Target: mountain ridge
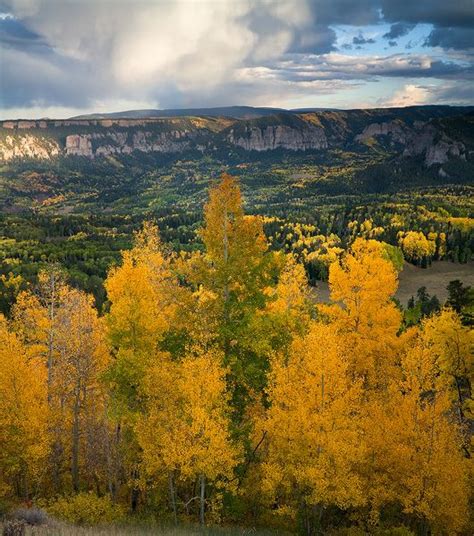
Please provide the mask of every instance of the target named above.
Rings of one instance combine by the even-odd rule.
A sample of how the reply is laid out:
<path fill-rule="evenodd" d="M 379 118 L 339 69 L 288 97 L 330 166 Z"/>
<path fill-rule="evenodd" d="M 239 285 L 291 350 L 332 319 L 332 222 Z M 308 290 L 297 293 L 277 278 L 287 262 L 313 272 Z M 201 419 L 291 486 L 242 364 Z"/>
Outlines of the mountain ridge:
<path fill-rule="evenodd" d="M 81 156 L 92 159 L 109 156 L 122 157 L 135 153 L 154 153 L 176 154 L 193 151 L 203 155 L 222 150 L 237 150 L 262 152 L 280 149 L 290 151 L 323 151 L 339 149 L 357 151 L 381 151 L 402 157 L 422 157 L 426 166 L 445 163 L 452 158 L 471 159 L 473 145 L 472 126 L 474 119 L 474 107 L 426 106 L 416 107 L 343 110 L 299 111 L 266 109 L 264 114 L 242 119 L 228 116 L 194 115 L 123 118 L 120 113 L 114 116 L 52 120 L 20 120 L 0 122 L 0 161 L 25 158 L 44 159 Z M 446 124 L 449 120 L 456 122 L 456 129 Z M 241 111 L 243 107 L 233 107 Z"/>
<path fill-rule="evenodd" d="M 282 113 L 292 114 L 330 111 L 349 112 L 364 110 L 359 108 L 345 109 L 341 109 L 330 107 L 308 107 L 288 109 L 276 107 L 257 107 L 242 105 L 232 105 L 232 106 L 193 108 L 127 110 L 127 111 L 101 113 L 81 114 L 67 119 L 98 119 L 117 118 L 130 119 L 160 117 L 203 116 L 220 117 L 231 117 L 237 119 L 248 119 Z M 367 109 L 376 111 L 387 110 L 432 109 L 439 108 L 455 110 L 460 110 L 469 108 L 474 110 L 474 107 L 468 107 L 445 105 L 414 105 L 416 106 L 383 108 L 384 107 Z"/>

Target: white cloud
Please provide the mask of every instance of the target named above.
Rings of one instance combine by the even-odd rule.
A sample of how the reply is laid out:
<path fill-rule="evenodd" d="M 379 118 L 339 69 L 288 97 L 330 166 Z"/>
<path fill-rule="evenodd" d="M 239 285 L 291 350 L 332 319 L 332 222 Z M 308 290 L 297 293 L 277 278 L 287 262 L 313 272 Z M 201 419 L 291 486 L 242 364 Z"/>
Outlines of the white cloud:
<path fill-rule="evenodd" d="M 89 111 L 102 107 L 112 111 L 136 102 L 155 107 L 203 106 L 231 104 L 273 104 L 282 106 L 303 99 L 318 106 L 317 96 L 343 92 L 357 85 L 383 79 L 413 80 L 419 77 L 455 80 L 469 59 L 452 56 L 452 63 L 444 52 L 439 58 L 430 53 L 385 55 L 373 45 L 380 55 L 350 55 L 335 51 L 336 35 L 333 24 L 346 24 L 356 36 L 361 31 L 358 24 L 372 24 L 361 32 L 366 37 L 381 35 L 387 26 L 378 32 L 380 17 L 375 0 L 352 2 L 345 0 L 0 0 L 1 9 L 14 15 L 20 37 L 4 45 L 0 69 L 0 108 L 16 110 L 42 106 Z"/>
<path fill-rule="evenodd" d="M 59 56 L 90 64 L 94 70 L 108 73 L 111 81 L 124 87 L 125 91 L 131 87 L 144 95 L 151 92 L 164 79 L 168 85 L 184 92 L 218 86 L 237 68 L 243 65 L 248 59 L 261 62 L 278 57 L 286 51 L 299 27 L 307 23 L 306 0 L 265 0 L 256 4 L 250 0 L 182 0 L 143 2 L 103 1 L 90 1 L 11 0 L 11 10 L 31 30 L 41 35 Z M 251 19 L 258 6 L 263 18 L 271 16 L 278 30 L 261 35 L 251 29 Z"/>
<path fill-rule="evenodd" d="M 385 107 L 401 107 L 427 104 L 430 100 L 431 94 L 428 88 L 412 84 L 407 84 L 397 91 L 387 100 L 382 103 Z"/>

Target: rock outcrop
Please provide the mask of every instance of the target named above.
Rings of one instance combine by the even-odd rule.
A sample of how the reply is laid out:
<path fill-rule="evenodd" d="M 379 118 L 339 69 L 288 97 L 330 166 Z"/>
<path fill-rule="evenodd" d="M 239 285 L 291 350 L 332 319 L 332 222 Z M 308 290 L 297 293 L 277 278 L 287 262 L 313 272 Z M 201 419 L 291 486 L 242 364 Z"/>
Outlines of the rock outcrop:
<path fill-rule="evenodd" d="M 392 142 L 396 142 L 405 146 L 402 155 L 406 157 L 420 156 L 424 156 L 425 165 L 429 167 L 435 164 L 443 164 L 447 162 L 450 157 L 456 157 L 465 158 L 465 148 L 464 144 L 449 137 L 432 124 L 416 121 L 411 128 L 406 125 L 402 125 L 396 122 L 378 123 L 368 125 L 361 134 L 355 137 L 355 141 L 360 142 L 364 142 L 371 138 L 383 136 L 389 137 Z"/>
<path fill-rule="evenodd" d="M 92 145 L 91 141 L 90 136 L 86 135 L 70 135 L 66 137 L 66 143 L 65 150 L 67 155 L 93 157 Z"/>
<path fill-rule="evenodd" d="M 414 129 L 407 141 L 406 147 L 402 156 L 417 156 L 424 155 L 425 166 L 430 167 L 435 164 L 443 164 L 447 162 L 450 157 L 458 157 L 465 158 L 465 147 L 463 143 L 452 139 L 444 133 L 439 131 L 433 124 L 424 124 L 423 126 Z"/>
<path fill-rule="evenodd" d="M 393 141 L 401 143 L 406 143 L 407 134 L 406 129 L 403 125 L 395 121 L 389 121 L 391 122 L 379 123 L 373 123 L 367 126 L 363 131 L 363 132 L 355 137 L 355 141 L 360 142 L 364 142 L 371 138 L 381 136 L 390 136 Z"/>
<path fill-rule="evenodd" d="M 232 128 L 227 137 L 228 142 L 249 151 L 264 151 L 278 149 L 299 150 L 324 149 L 328 148 L 328 142 L 325 133 L 323 129 L 309 125 L 306 127 L 299 129 L 284 125 L 270 126 L 262 127 L 254 126 L 245 128 L 244 132 L 236 133 Z"/>
<path fill-rule="evenodd" d="M 58 143 L 51 139 L 39 136 L 28 134 L 15 136 L 7 135 L 4 140 L 0 140 L 0 159 L 7 161 L 17 158 L 27 158 L 48 159 L 57 156 L 61 153 L 61 149 Z"/>
<path fill-rule="evenodd" d="M 186 131 L 173 131 L 157 133 L 139 130 L 131 133 L 121 131 L 104 134 L 93 133 L 93 134 L 70 135 L 66 137 L 65 151 L 67 155 L 74 156 L 83 156 L 91 158 L 101 156 L 105 156 L 123 154 L 130 154 L 134 151 L 138 151 L 146 153 L 153 152 L 171 153 L 180 152 L 190 147 L 190 133 Z"/>

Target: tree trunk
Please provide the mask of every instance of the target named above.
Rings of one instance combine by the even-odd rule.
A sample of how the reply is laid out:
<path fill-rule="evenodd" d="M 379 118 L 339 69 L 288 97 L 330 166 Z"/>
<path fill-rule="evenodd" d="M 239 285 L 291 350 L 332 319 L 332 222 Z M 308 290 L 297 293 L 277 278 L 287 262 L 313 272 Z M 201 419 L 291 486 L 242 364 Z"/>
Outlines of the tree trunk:
<path fill-rule="evenodd" d="M 136 512 L 138 505 L 139 498 L 140 494 L 140 490 L 137 484 L 137 482 L 139 475 L 138 469 L 133 469 L 132 472 L 131 477 L 132 475 L 133 486 L 131 491 L 130 502 L 130 506 L 131 512 L 132 514 Z"/>
<path fill-rule="evenodd" d="M 201 525 L 205 525 L 205 476 L 201 474 L 200 479 L 200 521 Z"/>
<path fill-rule="evenodd" d="M 53 361 L 54 339 L 55 304 L 56 296 L 56 278 L 55 274 L 50 274 L 50 291 L 51 289 L 49 308 L 48 314 L 50 323 L 48 334 L 48 344 L 47 367 L 47 391 L 48 403 L 51 404 L 52 394 L 52 377 Z"/>
<path fill-rule="evenodd" d="M 78 493 L 79 489 L 79 442 L 80 426 L 79 422 L 80 404 L 79 397 L 80 399 L 79 389 L 76 395 L 73 412 L 72 442 L 72 460 L 71 464 L 72 482 L 74 492 Z"/>
<path fill-rule="evenodd" d="M 175 525 L 177 525 L 177 515 L 176 496 L 174 484 L 174 477 L 172 472 L 170 472 L 169 475 L 169 485 L 170 501 L 173 513 L 174 521 Z"/>

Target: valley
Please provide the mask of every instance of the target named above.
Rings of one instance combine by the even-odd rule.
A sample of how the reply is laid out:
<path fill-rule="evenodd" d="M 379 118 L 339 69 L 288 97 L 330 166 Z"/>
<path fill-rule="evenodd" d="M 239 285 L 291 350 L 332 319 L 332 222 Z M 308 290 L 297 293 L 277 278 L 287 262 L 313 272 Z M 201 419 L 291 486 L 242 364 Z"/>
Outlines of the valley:
<path fill-rule="evenodd" d="M 208 188 L 226 171 L 239 179 L 247 213 L 265 216 L 265 228 L 272 249 L 293 253 L 304 263 L 312 285 L 327 278 L 329 264 L 359 236 L 372 237 L 401 248 L 404 232 L 422 232 L 429 246 L 407 261 L 424 266 L 443 259 L 458 263 L 469 262 L 474 251 L 473 221 L 474 109 L 437 106 L 396 109 L 362 110 L 291 111 L 244 107 L 201 110 L 132 112 L 58 120 L 25 120 L 3 121 L 0 125 L 0 264 L 2 308 L 6 312 L 13 297 L 11 278 L 21 277 L 24 285 L 34 281 L 37 273 L 46 263 L 63 263 L 74 283 L 93 293 L 100 307 L 104 302 L 103 281 L 110 266 L 118 260 L 121 249 L 130 247 L 132 234 L 144 220 L 155 220 L 165 241 L 173 251 L 201 249 L 198 230 Z M 424 275 L 416 279 L 422 285 Z M 443 289 L 449 281 L 441 280 Z"/>

